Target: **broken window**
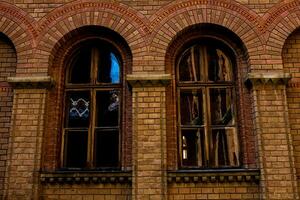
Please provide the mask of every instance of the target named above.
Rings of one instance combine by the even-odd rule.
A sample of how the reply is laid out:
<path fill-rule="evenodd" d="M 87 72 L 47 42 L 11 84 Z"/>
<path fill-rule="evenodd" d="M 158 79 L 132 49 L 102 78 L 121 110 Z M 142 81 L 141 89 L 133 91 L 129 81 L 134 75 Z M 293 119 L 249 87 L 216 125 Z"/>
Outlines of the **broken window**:
<path fill-rule="evenodd" d="M 235 101 L 235 89 L 233 79 L 233 62 L 232 55 L 223 45 L 219 45 L 214 41 L 209 40 L 204 42 L 195 44 L 186 49 L 177 60 L 177 79 L 178 107 L 178 118 L 179 142 L 181 163 L 181 167 L 186 168 L 216 168 L 237 167 L 240 165 L 239 146 L 237 135 L 236 112 Z"/>
<path fill-rule="evenodd" d="M 65 90 L 65 110 L 64 115 L 65 119 L 63 133 L 63 148 L 62 153 L 63 167 L 69 168 L 80 169 L 85 168 L 89 169 L 106 168 L 115 168 L 119 167 L 120 153 L 120 112 L 122 96 L 122 90 L 120 77 L 121 71 L 121 61 L 118 51 L 108 42 L 96 40 L 86 42 L 77 50 L 72 55 L 68 66 Z"/>

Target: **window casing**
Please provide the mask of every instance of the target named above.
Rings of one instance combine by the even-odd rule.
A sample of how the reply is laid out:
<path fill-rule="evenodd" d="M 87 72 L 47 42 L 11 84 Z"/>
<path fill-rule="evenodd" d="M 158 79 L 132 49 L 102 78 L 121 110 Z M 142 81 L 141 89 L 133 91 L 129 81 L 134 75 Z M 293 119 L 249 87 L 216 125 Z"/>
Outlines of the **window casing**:
<path fill-rule="evenodd" d="M 208 39 L 209 40 L 195 42 L 183 51 L 177 59 L 176 72 L 177 108 L 179 152 L 180 164 L 180 168 L 231 168 L 240 166 L 240 154 L 236 118 L 236 101 L 234 76 L 233 72 L 234 64 L 233 54 L 226 46 L 217 41 Z"/>
<path fill-rule="evenodd" d="M 121 121 L 122 95 L 122 62 L 120 54 L 114 46 L 109 42 L 102 40 L 85 41 L 72 55 L 67 67 L 67 73 L 65 87 L 64 125 L 63 130 L 62 153 L 61 155 L 63 168 L 74 169 L 108 169 L 120 167 Z"/>

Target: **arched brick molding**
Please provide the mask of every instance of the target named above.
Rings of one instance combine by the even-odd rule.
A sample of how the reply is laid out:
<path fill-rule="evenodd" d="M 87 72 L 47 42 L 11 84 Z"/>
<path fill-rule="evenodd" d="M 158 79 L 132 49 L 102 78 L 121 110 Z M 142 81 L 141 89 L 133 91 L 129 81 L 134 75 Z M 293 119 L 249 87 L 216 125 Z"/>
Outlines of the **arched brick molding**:
<path fill-rule="evenodd" d="M 157 53 L 151 55 L 156 58 L 154 65 L 160 66 L 164 65 L 164 57 L 168 45 L 178 32 L 189 26 L 202 23 L 207 23 L 219 25 L 227 28 L 239 36 L 248 50 L 250 62 L 253 69 L 259 68 L 259 59 L 257 60 L 258 55 L 262 54 L 264 51 L 263 47 L 264 39 L 262 35 L 262 30 L 259 22 L 260 18 L 257 14 L 244 6 L 233 1 L 193 0 L 189 0 L 185 1 L 177 1 L 168 5 L 169 6 L 164 7 L 151 17 L 150 29 L 154 31 L 151 37 L 152 42 L 150 49 L 154 49 Z"/>
<path fill-rule="evenodd" d="M 286 40 L 293 31 L 300 27 L 300 1 L 291 1 L 293 2 L 279 4 L 268 12 L 269 13 L 264 16 L 268 16 L 264 19 L 265 23 L 263 26 L 267 35 L 266 52 L 269 56 L 271 62 L 278 65 L 277 68 L 282 69 L 282 62 L 281 57 L 284 44 Z"/>
<path fill-rule="evenodd" d="M 34 39 L 37 35 L 34 25 L 34 19 L 27 13 L 21 9 L 11 4 L 4 2 L 0 2 L 0 31 L 4 34 L 11 40 L 15 47 L 18 56 L 17 65 L 17 74 L 20 75 L 31 71 L 27 68 L 32 64 L 29 63 L 32 54 L 31 50 L 33 49 L 34 45 Z"/>
<path fill-rule="evenodd" d="M 38 45 L 37 49 L 40 54 L 38 56 L 40 65 L 39 66 L 40 68 L 47 69 L 52 62 L 53 55 L 50 55 L 50 53 L 59 40 L 65 36 L 68 33 L 80 27 L 91 25 L 106 27 L 120 34 L 126 40 L 130 47 L 136 58 L 144 56 L 142 47 L 145 47 L 145 37 L 149 32 L 147 25 L 147 19 L 141 14 L 129 7 L 120 3 L 100 2 L 93 2 L 77 1 L 56 9 L 44 17 L 39 23 L 38 29 L 40 36 L 38 39 Z M 133 72 L 137 69 L 133 68 Z"/>

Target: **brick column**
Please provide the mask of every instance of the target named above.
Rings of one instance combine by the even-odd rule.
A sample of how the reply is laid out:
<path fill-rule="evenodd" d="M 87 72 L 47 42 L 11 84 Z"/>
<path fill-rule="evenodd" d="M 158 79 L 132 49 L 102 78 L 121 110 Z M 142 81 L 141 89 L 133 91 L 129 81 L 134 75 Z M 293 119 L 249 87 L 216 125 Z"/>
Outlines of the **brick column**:
<path fill-rule="evenodd" d="M 47 90 L 43 87 L 50 84 L 50 77 L 20 78 L 14 78 L 9 78 L 8 81 L 13 84 L 14 88 L 13 105 L 10 136 L 9 141 L 8 157 L 6 170 L 5 191 L 5 199 L 13 200 L 14 199 L 22 199 L 27 200 L 38 199 L 38 188 L 39 172 L 40 168 L 42 139 L 44 126 L 44 115 L 46 95 Z"/>
<path fill-rule="evenodd" d="M 251 73 L 248 77 L 248 83 L 250 83 L 252 87 L 253 103 L 253 113 L 255 129 L 258 141 L 258 146 L 261 175 L 260 188 L 261 186 L 261 199 L 299 199 L 297 188 L 297 186 L 292 141 L 288 119 L 288 115 L 286 93 L 286 89 L 285 85 L 289 79 L 289 75 L 280 73 L 264 73 L 266 74 Z"/>
<path fill-rule="evenodd" d="M 166 199 L 167 186 L 166 179 L 166 135 L 165 88 L 164 84 L 168 83 L 170 79 L 170 75 L 128 75 L 127 79 L 132 86 L 133 98 L 133 173 L 132 192 L 133 200 L 161 200 Z"/>

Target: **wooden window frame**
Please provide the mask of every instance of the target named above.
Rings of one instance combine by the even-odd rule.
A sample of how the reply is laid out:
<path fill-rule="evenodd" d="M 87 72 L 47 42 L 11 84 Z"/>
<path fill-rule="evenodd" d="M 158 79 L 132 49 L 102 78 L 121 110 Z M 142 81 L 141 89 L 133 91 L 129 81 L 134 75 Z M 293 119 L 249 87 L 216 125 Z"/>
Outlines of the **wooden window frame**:
<path fill-rule="evenodd" d="M 75 59 L 78 49 L 82 48 L 80 45 L 68 61 L 69 65 L 67 64 L 65 84 L 64 91 L 64 98 L 63 112 L 62 119 L 64 120 L 63 125 L 60 159 L 61 167 L 62 169 L 71 170 L 80 170 L 84 169 L 91 170 L 105 170 L 107 169 L 118 170 L 121 168 L 121 164 L 122 128 L 123 97 L 124 93 L 123 75 L 123 63 L 121 55 L 119 51 L 116 46 L 109 41 L 104 39 L 91 39 L 93 40 L 102 42 L 109 43 L 110 47 L 106 48 L 113 51 L 119 62 L 119 83 L 106 83 L 98 81 L 98 69 L 99 59 L 98 57 L 100 52 L 95 48 L 97 47 L 92 47 L 91 53 L 90 74 L 91 79 L 90 83 L 70 83 L 70 71 L 72 70 L 72 66 L 69 66 L 73 59 Z M 65 142 L 66 131 L 73 128 L 66 127 L 67 121 L 66 113 L 67 105 L 67 93 L 72 92 L 78 92 L 80 91 L 87 91 L 90 95 L 90 121 L 89 125 L 87 129 L 88 133 L 87 156 L 87 161 L 86 166 L 81 168 L 74 167 L 66 167 L 66 155 Z M 95 148 L 96 144 L 96 129 L 101 129 L 118 131 L 118 157 L 116 166 L 104 167 L 97 167 L 95 162 L 96 162 Z M 112 91 L 115 90 L 119 92 L 118 126 L 108 127 L 96 127 L 96 116 L 97 92 L 104 91 Z"/>
<path fill-rule="evenodd" d="M 207 43 L 205 41 L 203 46 L 201 38 L 198 42 L 196 41 L 186 48 L 185 47 L 185 51 L 181 52 L 176 60 L 176 83 L 177 115 L 178 146 L 179 164 L 180 168 L 187 169 L 208 169 L 212 168 L 216 169 L 223 168 L 238 168 L 241 166 L 240 147 L 239 141 L 235 141 L 238 148 L 238 164 L 235 166 L 222 166 L 220 167 L 212 166 L 211 161 L 211 156 L 212 130 L 218 128 L 225 128 L 223 129 L 231 128 L 235 131 L 236 139 L 238 136 L 237 111 L 235 78 L 233 74 L 235 65 L 233 55 L 229 55 L 232 69 L 232 76 L 231 81 L 222 81 L 218 82 L 214 81 L 209 81 L 207 54 L 208 54 L 205 46 Z M 231 89 L 233 107 L 235 114 L 235 124 L 230 126 L 226 125 L 219 126 L 217 125 L 213 125 L 211 120 L 210 101 L 210 90 L 211 88 L 227 89 Z M 181 107 L 180 109 L 181 95 L 180 97 L 182 91 L 191 91 L 194 90 L 202 90 L 202 97 L 203 115 L 204 121 L 202 125 L 185 125 L 181 124 Z M 198 130 L 203 129 L 205 142 L 204 154 L 206 159 L 203 166 L 199 163 L 201 159 L 199 158 L 200 156 L 199 150 L 197 150 L 197 164 L 192 166 L 184 165 L 183 160 L 183 130 L 188 130 L 191 129 Z M 196 81 L 180 81 L 180 62 L 187 51 L 197 45 L 201 46 L 200 55 L 201 62 L 205 64 L 203 68 L 197 69 L 204 75 L 204 80 Z M 221 42 L 214 39 L 208 39 L 212 40 L 217 47 L 221 47 L 222 50 L 230 50 L 226 47 Z M 195 61 L 193 59 L 194 55 L 191 52 L 192 62 L 193 66 Z M 201 148 L 198 140 L 196 141 L 197 147 Z M 193 67 L 196 72 L 194 65 Z M 217 43 L 220 42 L 220 45 Z"/>

